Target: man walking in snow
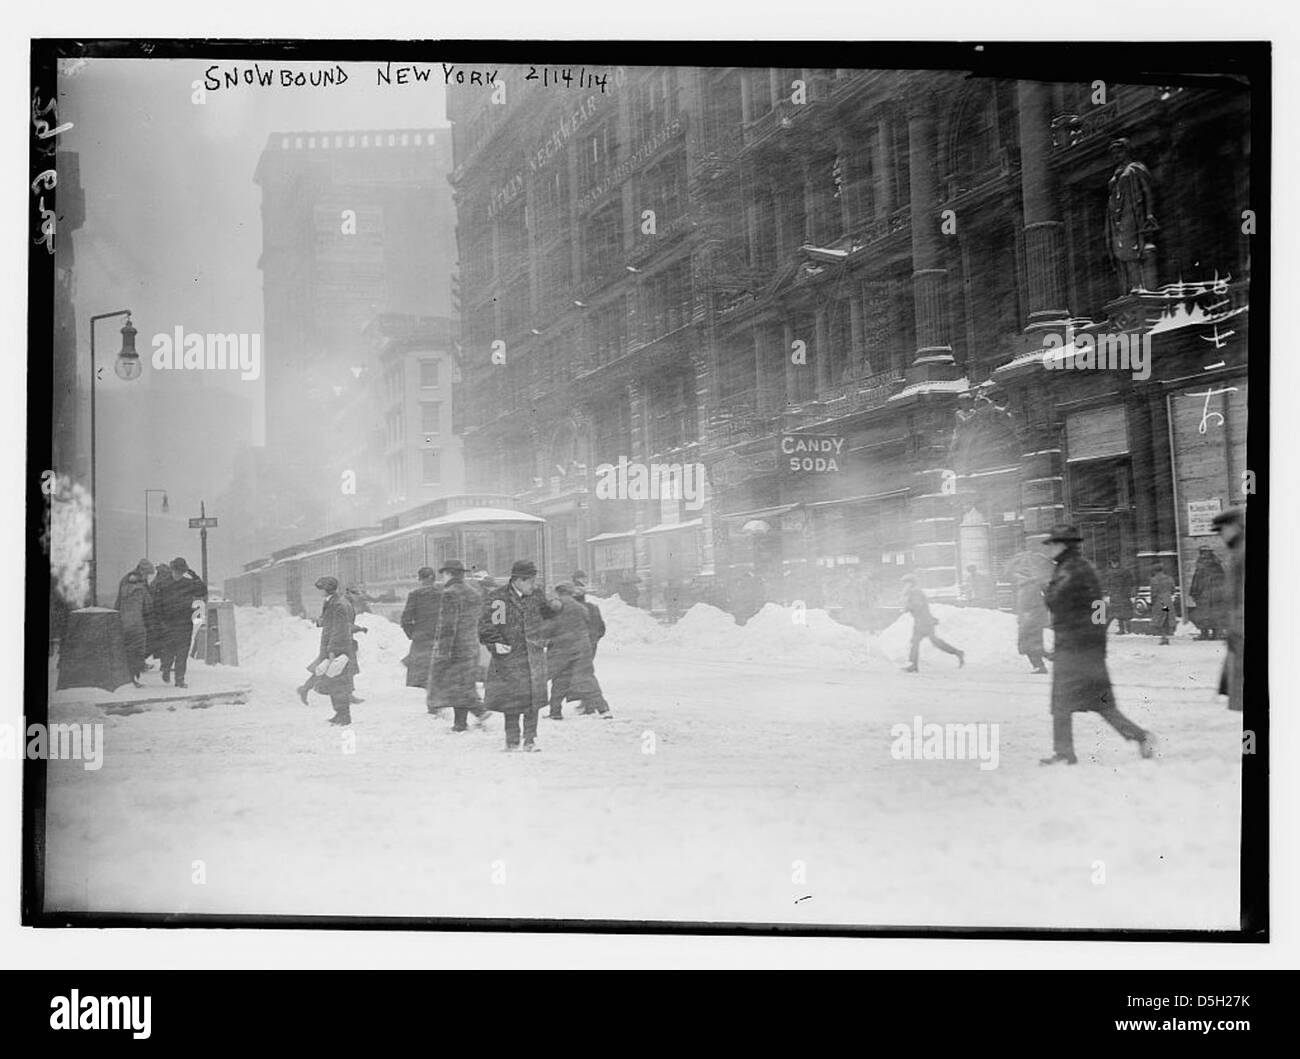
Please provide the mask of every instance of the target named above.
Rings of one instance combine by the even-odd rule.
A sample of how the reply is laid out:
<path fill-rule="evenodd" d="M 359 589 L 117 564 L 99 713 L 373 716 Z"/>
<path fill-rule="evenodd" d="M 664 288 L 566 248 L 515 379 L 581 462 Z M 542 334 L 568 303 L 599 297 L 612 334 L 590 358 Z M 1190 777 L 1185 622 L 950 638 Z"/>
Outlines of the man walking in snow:
<path fill-rule="evenodd" d="M 170 565 L 172 579 L 165 583 L 159 593 L 159 627 L 164 643 L 161 665 L 163 682 L 170 683 L 173 667 L 175 672 L 175 687 L 185 688 L 189 651 L 193 633 L 193 602 L 207 599 L 208 587 L 189 567 L 185 559 L 178 556 Z"/>
<path fill-rule="evenodd" d="M 345 595 L 340 592 L 337 578 L 325 576 L 315 581 L 315 587 L 325 595 L 320 619 L 321 633 L 318 657 L 312 668 L 325 662 L 338 671 L 331 675 L 328 670 L 323 674 L 318 674 L 299 690 L 300 695 L 306 702 L 306 692 L 314 690 L 329 697 L 335 711 L 328 723 L 345 726 L 351 725 L 350 706 L 353 702 L 354 677 L 360 671 L 356 660 L 357 644 L 353 638 L 355 611 Z"/>
<path fill-rule="evenodd" d="M 1137 741 L 1141 755 L 1147 759 L 1154 754 L 1154 737 L 1123 715 L 1114 703 L 1106 662 L 1106 618 L 1100 580 L 1094 567 L 1080 553 L 1078 547 L 1083 538 L 1075 526 L 1058 523 L 1043 542 L 1057 568 L 1043 595 L 1052 617 L 1055 642 L 1051 705 L 1053 724 L 1053 756 L 1041 760 L 1041 764 L 1077 763 L 1072 736 L 1073 712 L 1097 712 L 1127 740 Z"/>
<path fill-rule="evenodd" d="M 434 633 L 429 652 L 431 662 L 427 684 L 428 713 L 438 715 L 444 707 L 453 709 L 453 733 L 468 732 L 468 716 L 472 711 L 481 728 L 486 711 L 477 698 L 476 686 L 479 661 L 478 622 L 482 598 L 465 580 L 466 567 L 460 559 L 448 559 L 437 573 L 444 578 L 441 586 Z"/>
<path fill-rule="evenodd" d="M 598 712 L 607 718 L 611 716 L 593 669 L 593 652 L 589 630 L 590 616 L 586 605 L 576 597 L 573 587 L 562 583 L 555 590 L 560 605 L 558 613 L 550 619 L 547 632 L 550 643 L 547 649 L 547 667 L 551 682 L 549 719 L 562 720 L 562 705 L 566 698 L 580 700 L 582 713 Z"/>
<path fill-rule="evenodd" d="M 1174 611 L 1173 598 L 1175 587 L 1173 578 L 1165 572 L 1162 564 L 1157 563 L 1153 568 L 1151 583 L 1151 603 L 1150 614 L 1153 632 L 1160 636 L 1159 645 L 1168 645 L 1170 636 L 1174 633 L 1177 619 Z"/>
<path fill-rule="evenodd" d="M 1027 657 L 1033 667 L 1032 673 L 1046 674 L 1043 634 L 1051 617 L 1043 600 L 1043 591 L 1053 572 L 1051 562 L 1040 552 L 1023 551 L 1017 554 L 1008 563 L 1006 574 L 1013 587 L 1017 615 L 1018 651 Z"/>
<path fill-rule="evenodd" d="M 437 580 L 438 574 L 433 568 L 423 567 L 417 572 L 418 586 L 409 593 L 399 624 L 412 643 L 404 662 L 407 669 L 406 686 L 427 689 L 434 640 L 437 633 L 439 602 L 443 589 Z M 435 713 L 431 705 L 428 712 Z"/>
<path fill-rule="evenodd" d="M 959 668 L 964 666 L 965 657 L 964 652 L 940 639 L 935 633 L 936 620 L 930 611 L 927 598 L 924 593 L 917 585 L 915 574 L 906 574 L 901 580 L 904 591 L 903 608 L 913 616 L 913 627 L 910 648 L 910 663 L 905 672 L 918 672 L 919 652 L 921 642 L 928 638 L 934 646 L 947 653 L 957 656 Z"/>
<path fill-rule="evenodd" d="M 518 560 L 513 564 L 508 584 L 490 593 L 484 600 L 478 624 L 479 641 L 490 651 L 490 662 L 485 684 L 485 708 L 504 715 L 507 752 L 519 748 L 521 719 L 523 730 L 523 751 L 534 752 L 539 708 L 547 702 L 547 675 L 543 639 L 543 622 L 558 612 L 559 606 L 548 601 L 537 583 L 537 566 L 529 560 Z"/>

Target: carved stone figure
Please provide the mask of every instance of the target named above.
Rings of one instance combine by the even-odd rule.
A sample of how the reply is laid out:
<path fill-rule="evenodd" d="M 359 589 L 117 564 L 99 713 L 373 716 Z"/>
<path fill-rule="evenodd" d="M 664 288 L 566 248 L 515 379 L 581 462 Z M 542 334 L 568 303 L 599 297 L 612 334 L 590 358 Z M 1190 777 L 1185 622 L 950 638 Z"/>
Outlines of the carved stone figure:
<path fill-rule="evenodd" d="M 1132 159 L 1128 139 L 1121 138 L 1113 141 L 1109 147 L 1116 166 L 1110 179 L 1106 218 L 1106 234 L 1107 251 L 1115 267 L 1122 295 L 1137 289 L 1151 290 L 1156 287 L 1154 233 L 1160 228 L 1154 214 L 1153 182 L 1150 172 L 1143 164 Z"/>

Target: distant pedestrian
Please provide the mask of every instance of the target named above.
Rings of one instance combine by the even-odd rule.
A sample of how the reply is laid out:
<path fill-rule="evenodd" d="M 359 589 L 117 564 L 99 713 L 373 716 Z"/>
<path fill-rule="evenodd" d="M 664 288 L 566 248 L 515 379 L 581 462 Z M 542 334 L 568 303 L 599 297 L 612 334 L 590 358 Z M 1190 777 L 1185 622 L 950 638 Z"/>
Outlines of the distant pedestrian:
<path fill-rule="evenodd" d="M 1244 630 L 1245 616 L 1244 606 L 1245 586 L 1245 511 L 1240 508 L 1231 508 L 1214 517 L 1214 526 L 1228 549 L 1230 565 L 1227 575 L 1227 606 L 1222 620 L 1227 642 L 1227 652 L 1221 677 L 1219 691 L 1229 697 L 1228 709 L 1241 712 L 1244 705 Z"/>
<path fill-rule="evenodd" d="M 170 564 L 164 562 L 154 563 L 155 575 L 149 586 L 153 605 L 151 624 L 148 631 L 148 642 L 147 647 L 148 657 L 157 657 L 160 662 L 163 656 L 166 638 L 162 621 L 162 610 L 161 605 L 164 587 L 173 580 Z"/>
<path fill-rule="evenodd" d="M 592 647 L 589 630 L 590 616 L 586 606 L 577 598 L 572 585 L 560 584 L 555 590 L 559 605 L 558 611 L 550 618 L 546 628 L 546 635 L 550 642 L 546 652 L 547 669 L 550 680 L 549 719 L 562 720 L 562 704 L 567 699 L 580 700 L 584 714 L 594 711 L 609 717 L 609 709 L 594 672 Z"/>
<path fill-rule="evenodd" d="M 1202 545 L 1199 549 L 1197 561 L 1190 586 L 1192 609 L 1191 616 L 1199 631 L 1198 640 L 1216 639 L 1221 631 L 1226 602 L 1225 594 L 1226 576 L 1222 565 L 1210 546 Z"/>
<path fill-rule="evenodd" d="M 124 644 L 133 684 L 140 687 L 138 678 L 145 668 L 146 649 L 148 630 L 152 616 L 152 599 L 142 570 L 138 567 L 126 575 L 120 585 L 115 607 L 120 616 L 124 637 Z"/>
<path fill-rule="evenodd" d="M 1162 564 L 1158 563 L 1153 566 L 1150 589 L 1151 593 L 1150 617 L 1153 634 L 1158 635 L 1160 645 L 1168 645 L 1176 628 L 1177 618 L 1174 607 L 1173 600 L 1175 585 L 1173 578 L 1165 572 Z"/>
<path fill-rule="evenodd" d="M 544 590 L 537 584 L 537 566 L 527 559 L 513 563 L 508 583 L 490 593 L 484 600 L 478 624 L 479 641 L 490 651 L 490 661 L 485 684 L 485 705 L 487 709 L 504 714 L 506 750 L 519 749 L 521 720 L 523 731 L 523 751 L 534 751 L 539 708 L 548 700 L 543 623 L 560 609 L 545 598 Z"/>
<path fill-rule="evenodd" d="M 1077 762 L 1072 735 L 1073 712 L 1096 711 L 1126 739 L 1137 742 L 1142 757 L 1154 756 L 1154 736 L 1124 716 L 1114 703 L 1106 662 L 1106 624 L 1095 620 L 1103 592 L 1096 569 L 1080 553 L 1078 547 L 1083 538 L 1074 525 L 1057 524 L 1043 543 L 1057 567 L 1043 597 L 1052 616 L 1054 635 L 1054 662 L 1051 701 L 1054 754 L 1040 762 L 1045 765 Z"/>
<path fill-rule="evenodd" d="M 170 580 L 166 581 L 158 592 L 159 616 L 159 628 L 163 641 L 161 667 L 163 683 L 170 682 L 173 669 L 175 673 L 175 687 L 187 688 L 185 680 L 191 641 L 193 636 L 193 603 L 198 600 L 207 600 L 208 586 L 189 568 L 185 558 L 178 557 L 170 563 Z"/>
<path fill-rule="evenodd" d="M 1046 656 L 1043 634 L 1051 618 L 1043 598 L 1043 592 L 1053 573 L 1052 563 L 1041 552 L 1023 551 L 1012 557 L 1006 568 L 1006 575 L 1012 584 L 1017 616 L 1017 650 L 1028 658 L 1034 673 L 1044 674 L 1049 672 L 1043 662 Z"/>
<path fill-rule="evenodd" d="M 408 595 L 400 620 L 401 627 L 411 642 L 410 650 L 403 661 L 406 666 L 406 686 L 427 690 L 434 641 L 437 635 L 439 602 L 443 589 L 438 579 L 438 574 L 432 567 L 423 567 L 417 573 L 418 586 Z"/>
<path fill-rule="evenodd" d="M 453 733 L 468 731 L 468 717 L 472 712 L 481 728 L 487 711 L 478 699 L 477 686 L 480 646 L 477 628 L 483 599 L 465 580 L 466 568 L 459 559 L 448 559 L 437 573 L 443 578 L 438 603 L 435 632 L 430 651 L 431 664 L 427 684 L 427 705 L 429 714 L 438 715 L 445 707 L 453 710 Z"/>
<path fill-rule="evenodd" d="M 573 577 L 573 588 L 575 598 L 582 602 L 587 611 L 588 621 L 588 630 L 594 658 L 599 642 L 606 634 L 606 627 L 601 610 L 596 602 L 587 596 L 587 586 L 586 575 L 581 571 L 576 571 Z"/>
<path fill-rule="evenodd" d="M 905 672 L 919 672 L 919 651 L 922 640 L 928 639 L 937 648 L 958 658 L 959 668 L 964 666 L 965 656 L 963 651 L 947 643 L 936 635 L 935 630 L 938 620 L 932 615 L 926 595 L 917 585 L 915 574 L 906 574 L 901 579 L 904 594 L 903 609 L 912 615 L 913 625 L 909 656 L 909 665 L 905 668 Z"/>
<path fill-rule="evenodd" d="M 159 648 L 157 632 L 157 617 L 154 594 L 149 580 L 155 576 L 156 571 L 155 564 L 143 557 L 133 570 L 123 577 L 119 585 L 119 601 L 132 573 L 139 574 L 138 579 L 144 586 L 149 602 L 145 615 L 145 628 L 141 672 L 150 669 L 147 659 L 156 653 Z"/>
<path fill-rule="evenodd" d="M 1130 622 L 1133 616 L 1133 606 L 1132 599 L 1134 592 L 1135 578 L 1131 570 L 1122 566 L 1117 558 L 1111 558 L 1105 578 L 1104 586 L 1106 605 L 1107 627 L 1111 618 L 1117 622 L 1117 635 L 1124 635 L 1130 632 Z"/>

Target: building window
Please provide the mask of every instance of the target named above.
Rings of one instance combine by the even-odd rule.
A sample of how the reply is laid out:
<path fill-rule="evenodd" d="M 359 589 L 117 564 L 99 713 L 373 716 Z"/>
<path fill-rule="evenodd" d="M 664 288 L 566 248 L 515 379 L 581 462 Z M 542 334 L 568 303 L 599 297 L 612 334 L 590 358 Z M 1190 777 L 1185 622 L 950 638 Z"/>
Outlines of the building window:
<path fill-rule="evenodd" d="M 645 309 L 642 317 L 646 340 L 650 341 L 690 323 L 692 295 L 688 261 L 679 261 L 648 278 L 643 286 L 643 302 Z"/>
<path fill-rule="evenodd" d="M 614 166 L 618 148 L 616 124 L 611 120 L 584 138 L 580 145 L 581 151 L 579 159 L 580 189 L 585 192 L 590 190 L 607 176 Z"/>
<path fill-rule="evenodd" d="M 421 424 L 421 432 L 427 434 L 436 434 L 440 432 L 440 415 L 441 405 L 437 402 L 425 402 L 420 404 Z"/>
<path fill-rule="evenodd" d="M 436 449 L 422 451 L 422 485 L 436 485 L 440 483 L 441 472 L 440 459 L 440 450 Z"/>
<path fill-rule="evenodd" d="M 627 342 L 627 321 L 625 299 L 621 295 L 609 305 L 592 314 L 591 333 L 591 345 L 592 357 L 596 365 L 602 365 L 622 356 L 626 350 Z"/>
<path fill-rule="evenodd" d="M 438 369 L 438 361 L 433 359 L 421 359 L 419 363 L 420 367 L 420 389 L 437 389 L 439 384 Z"/>
<path fill-rule="evenodd" d="M 621 203 L 615 202 L 596 213 L 587 223 L 584 233 L 584 280 L 590 280 L 605 276 L 615 267 L 622 256 Z"/>

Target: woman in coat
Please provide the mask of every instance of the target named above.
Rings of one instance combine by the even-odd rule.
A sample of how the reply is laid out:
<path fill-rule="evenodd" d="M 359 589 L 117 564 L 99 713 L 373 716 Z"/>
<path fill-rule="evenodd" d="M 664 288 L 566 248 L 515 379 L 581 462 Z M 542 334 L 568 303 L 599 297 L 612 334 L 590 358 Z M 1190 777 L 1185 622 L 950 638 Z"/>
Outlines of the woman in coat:
<path fill-rule="evenodd" d="M 1097 604 L 1104 599 L 1097 571 L 1080 553 L 1077 546 L 1083 539 L 1075 526 L 1058 523 L 1044 542 L 1057 567 L 1044 592 L 1044 600 L 1051 614 L 1054 633 L 1054 664 L 1051 697 L 1054 755 L 1041 760 L 1041 764 L 1076 763 L 1072 734 L 1072 713 L 1096 711 L 1126 739 L 1138 742 L 1143 758 L 1154 754 L 1154 737 L 1127 718 L 1115 706 L 1106 663 L 1106 624 L 1098 620 Z"/>
<path fill-rule="evenodd" d="M 144 576 L 138 568 L 129 572 L 121 583 L 115 609 L 120 613 L 128 664 L 134 685 L 139 686 L 138 677 L 145 667 L 148 631 L 153 617 L 153 602 Z"/>
<path fill-rule="evenodd" d="M 508 583 L 485 597 L 478 625 L 479 640 L 491 653 L 485 685 L 485 708 L 504 715 L 507 751 L 520 747 L 520 719 L 523 723 L 523 750 L 534 751 L 538 711 L 547 701 L 547 675 L 543 641 L 545 620 L 557 613 L 559 608 L 545 600 L 543 591 L 537 584 L 537 568 L 531 561 L 521 560 L 514 563 Z"/>
<path fill-rule="evenodd" d="M 473 712 L 481 725 L 485 711 L 477 696 L 479 649 L 478 622 L 482 601 L 478 592 L 465 581 L 466 568 L 460 560 L 451 559 L 437 572 L 447 578 L 441 587 L 434 636 L 429 648 L 430 666 L 427 681 L 427 706 L 431 715 L 449 706 L 453 711 L 453 732 L 466 732 L 469 713 Z"/>

